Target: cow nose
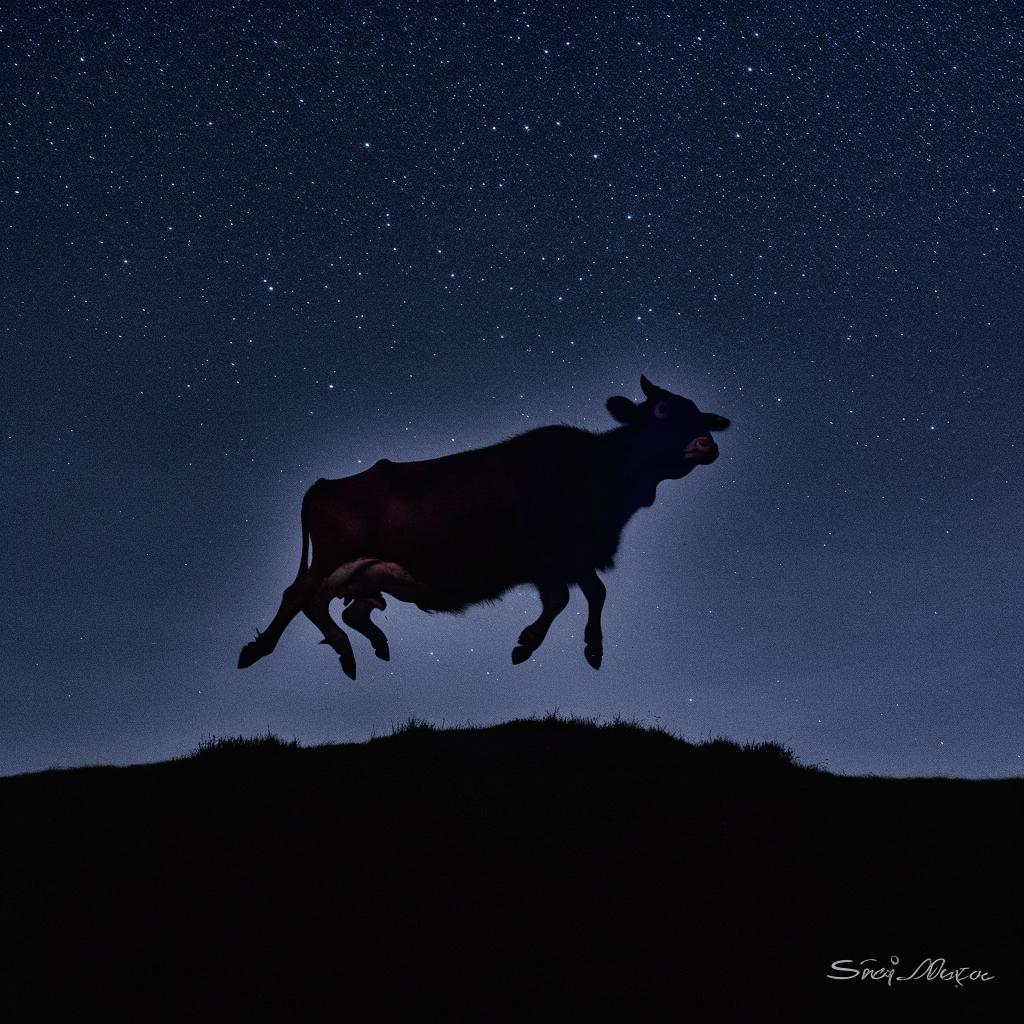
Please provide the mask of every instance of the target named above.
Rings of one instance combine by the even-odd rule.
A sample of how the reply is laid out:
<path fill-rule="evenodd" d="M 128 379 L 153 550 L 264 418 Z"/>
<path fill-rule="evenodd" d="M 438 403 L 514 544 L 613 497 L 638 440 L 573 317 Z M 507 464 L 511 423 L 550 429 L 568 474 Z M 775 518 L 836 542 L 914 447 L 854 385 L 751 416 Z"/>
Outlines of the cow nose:
<path fill-rule="evenodd" d="M 686 454 L 691 458 L 700 460 L 703 464 L 707 464 L 715 460 L 718 456 L 719 452 L 716 444 L 709 436 L 701 436 L 692 440 L 686 447 Z"/>

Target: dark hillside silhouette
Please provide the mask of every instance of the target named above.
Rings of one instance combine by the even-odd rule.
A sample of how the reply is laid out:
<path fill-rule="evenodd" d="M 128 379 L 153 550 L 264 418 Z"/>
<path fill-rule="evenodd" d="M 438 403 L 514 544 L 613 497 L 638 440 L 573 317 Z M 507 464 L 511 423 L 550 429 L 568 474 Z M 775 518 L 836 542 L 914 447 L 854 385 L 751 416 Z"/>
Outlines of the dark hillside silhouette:
<path fill-rule="evenodd" d="M 13 947 L 4 957 L 2 996 L 21 1014 L 97 1007 L 106 1014 L 183 1013 L 191 1019 L 271 1013 L 294 1020 L 314 1012 L 365 1019 L 365 999 L 384 1017 L 460 1007 L 474 1018 L 584 1019 L 599 1008 L 619 1019 L 730 1019 L 755 1013 L 784 1018 L 795 1008 L 853 1012 L 982 1018 L 1001 1000 L 1020 998 L 1021 811 L 1024 780 L 842 778 L 794 763 L 787 750 L 770 744 L 745 749 L 724 741 L 693 746 L 656 730 L 548 718 L 479 729 L 436 730 L 418 725 L 369 743 L 307 748 L 267 739 L 209 742 L 194 756 L 158 765 L 54 771 L 0 780 L 4 930 Z M 832 961 L 894 956 L 908 969 L 933 956 L 995 974 L 990 983 L 826 981 Z"/>

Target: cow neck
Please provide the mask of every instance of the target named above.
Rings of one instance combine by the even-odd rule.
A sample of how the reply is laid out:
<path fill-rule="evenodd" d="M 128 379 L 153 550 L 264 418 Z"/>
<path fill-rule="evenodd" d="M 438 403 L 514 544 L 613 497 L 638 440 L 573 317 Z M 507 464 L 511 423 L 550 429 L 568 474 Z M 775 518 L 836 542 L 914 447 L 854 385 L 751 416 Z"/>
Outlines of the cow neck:
<path fill-rule="evenodd" d="M 626 425 L 614 429 L 602 435 L 605 447 L 605 457 L 602 468 L 607 480 L 609 499 L 624 524 L 640 507 L 649 507 L 654 501 L 657 485 L 664 478 L 646 455 L 642 434 L 637 427 Z"/>

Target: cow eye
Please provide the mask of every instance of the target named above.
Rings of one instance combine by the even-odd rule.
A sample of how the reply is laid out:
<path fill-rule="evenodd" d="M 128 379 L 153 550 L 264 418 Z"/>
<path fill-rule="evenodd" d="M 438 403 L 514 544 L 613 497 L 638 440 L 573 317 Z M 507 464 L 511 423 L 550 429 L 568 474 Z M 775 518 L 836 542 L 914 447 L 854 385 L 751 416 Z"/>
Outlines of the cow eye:
<path fill-rule="evenodd" d="M 654 419 L 664 420 L 669 417 L 669 404 L 664 401 L 659 401 L 654 405 L 653 412 Z"/>

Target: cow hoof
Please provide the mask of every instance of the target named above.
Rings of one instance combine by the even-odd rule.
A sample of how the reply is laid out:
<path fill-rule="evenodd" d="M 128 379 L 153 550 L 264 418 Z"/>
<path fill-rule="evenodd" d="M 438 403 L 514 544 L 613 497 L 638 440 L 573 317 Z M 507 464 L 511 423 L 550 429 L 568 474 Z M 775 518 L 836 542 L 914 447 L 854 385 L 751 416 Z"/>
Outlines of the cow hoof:
<path fill-rule="evenodd" d="M 239 656 L 237 668 L 242 669 L 247 668 L 264 656 L 262 652 L 255 643 L 251 642 L 244 646 Z"/>
<path fill-rule="evenodd" d="M 603 652 L 601 648 L 597 648 L 587 645 L 584 651 L 584 656 L 586 661 L 592 668 L 596 670 L 600 669 L 602 662 Z"/>
<path fill-rule="evenodd" d="M 517 644 L 512 651 L 512 663 L 515 665 L 521 664 L 530 658 L 535 650 L 521 644 Z"/>
<path fill-rule="evenodd" d="M 379 659 L 385 661 L 389 661 L 390 657 L 389 646 L 385 643 L 374 647 L 374 652 Z"/>
<path fill-rule="evenodd" d="M 356 666 L 354 658 L 352 657 L 339 656 L 339 662 L 345 675 L 354 681 L 356 678 Z"/>

